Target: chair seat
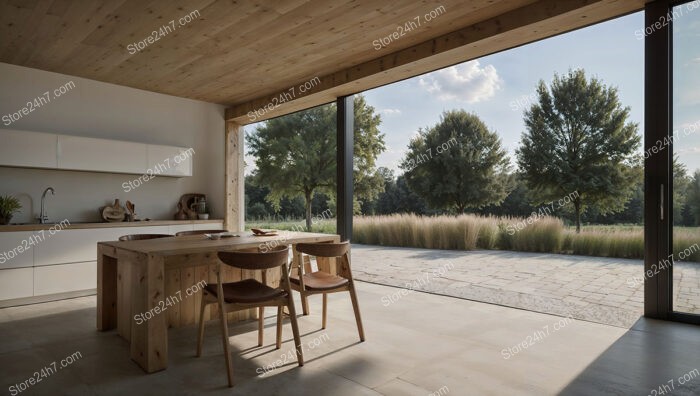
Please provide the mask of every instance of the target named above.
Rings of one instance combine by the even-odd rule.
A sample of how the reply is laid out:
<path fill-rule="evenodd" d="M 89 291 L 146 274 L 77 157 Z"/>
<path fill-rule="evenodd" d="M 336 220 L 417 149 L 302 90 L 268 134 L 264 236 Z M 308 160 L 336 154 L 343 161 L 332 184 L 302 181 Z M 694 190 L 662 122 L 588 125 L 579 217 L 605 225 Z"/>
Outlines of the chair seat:
<path fill-rule="evenodd" d="M 278 298 L 287 296 L 287 293 L 283 290 L 270 287 L 254 279 L 248 279 L 230 283 L 224 283 L 222 286 L 224 294 L 224 300 L 228 303 L 259 303 Z M 208 293 L 218 297 L 218 284 L 209 284 L 204 288 Z"/>
<path fill-rule="evenodd" d="M 315 271 L 317 272 L 308 273 L 303 275 L 304 285 L 307 290 L 328 290 L 338 288 L 348 284 L 348 279 L 335 275 L 330 274 L 323 271 Z M 299 278 L 292 275 L 289 281 L 300 286 Z"/>

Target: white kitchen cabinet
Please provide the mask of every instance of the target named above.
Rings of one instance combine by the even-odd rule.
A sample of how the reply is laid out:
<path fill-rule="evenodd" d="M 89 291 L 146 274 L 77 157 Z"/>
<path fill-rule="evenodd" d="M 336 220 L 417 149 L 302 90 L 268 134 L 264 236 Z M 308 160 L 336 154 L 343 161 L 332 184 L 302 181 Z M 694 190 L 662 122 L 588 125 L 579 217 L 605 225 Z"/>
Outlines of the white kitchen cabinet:
<path fill-rule="evenodd" d="M 20 298 L 31 297 L 33 294 L 33 276 L 34 268 L 28 268 L 5 269 L 0 270 L 0 300 L 6 300 Z"/>
<path fill-rule="evenodd" d="M 97 242 L 104 241 L 116 241 L 120 236 L 128 234 L 145 234 L 158 233 L 156 234 L 168 233 L 168 226 L 154 226 L 152 227 L 134 227 L 66 230 L 59 231 L 52 235 L 45 231 L 45 240 L 36 246 L 35 251 L 34 265 L 37 266 L 95 261 L 97 253 Z"/>
<path fill-rule="evenodd" d="M 154 145 L 147 145 L 147 157 L 148 161 L 147 166 L 148 173 L 156 175 L 182 177 L 192 175 L 192 157 L 195 151 L 191 149 L 170 146 Z"/>
<path fill-rule="evenodd" d="M 56 231 L 52 234 L 47 230 L 35 231 L 0 232 L 0 255 L 14 249 L 18 251 L 17 247 L 34 238 L 35 243 L 29 249 L 0 265 L 0 301 L 30 297 L 44 297 L 50 300 L 55 294 L 96 289 L 97 267 L 97 242 L 114 241 L 123 235 L 134 234 L 174 234 L 180 231 L 188 231 L 200 229 L 221 229 L 224 222 L 198 223 L 185 222 L 167 225 L 149 226 L 134 225 L 113 227 L 78 229 L 68 229 Z"/>
<path fill-rule="evenodd" d="M 141 174 L 146 173 L 147 165 L 147 145 L 139 143 L 61 135 L 58 135 L 58 168 L 62 169 L 120 173 Z"/>
<path fill-rule="evenodd" d="M 184 224 L 182 225 L 172 225 L 168 226 L 168 234 L 174 235 L 179 232 L 186 231 L 192 231 L 193 229 L 193 225 L 191 224 Z"/>
<path fill-rule="evenodd" d="M 178 177 L 192 176 L 194 149 L 162 145 L 151 145 L 142 143 L 56 134 L 8 129 L 0 129 L 0 166 L 26 167 L 131 174 L 143 175 L 152 173 L 156 175 Z"/>
<path fill-rule="evenodd" d="M 97 266 L 95 261 L 90 262 L 76 263 L 38 267 L 34 268 L 34 296 L 86 290 L 92 289 L 96 289 L 97 271 Z"/>
<path fill-rule="evenodd" d="M 33 266 L 33 250 L 37 243 L 31 244 L 32 232 L 4 232 L 0 234 L 0 269 L 29 267 Z"/>
<path fill-rule="evenodd" d="M 30 167 L 37 168 L 57 168 L 57 135 L 53 134 L 6 129 L 0 129 L 0 166 Z"/>
<path fill-rule="evenodd" d="M 223 225 L 223 221 L 219 223 L 214 223 L 194 224 L 193 226 L 193 230 L 207 230 L 224 229 Z"/>

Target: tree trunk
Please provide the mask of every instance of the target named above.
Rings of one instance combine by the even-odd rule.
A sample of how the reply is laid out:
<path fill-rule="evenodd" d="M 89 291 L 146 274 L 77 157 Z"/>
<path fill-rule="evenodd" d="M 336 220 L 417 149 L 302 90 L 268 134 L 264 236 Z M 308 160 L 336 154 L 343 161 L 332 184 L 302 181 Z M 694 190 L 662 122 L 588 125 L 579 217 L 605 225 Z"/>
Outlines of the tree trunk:
<path fill-rule="evenodd" d="M 306 229 L 308 232 L 312 232 L 311 211 L 312 191 L 306 191 L 305 194 L 305 209 L 306 225 Z"/>
<path fill-rule="evenodd" d="M 578 200 L 574 200 L 575 213 L 576 223 L 576 232 L 578 235 L 581 231 L 581 205 L 579 201 Z"/>

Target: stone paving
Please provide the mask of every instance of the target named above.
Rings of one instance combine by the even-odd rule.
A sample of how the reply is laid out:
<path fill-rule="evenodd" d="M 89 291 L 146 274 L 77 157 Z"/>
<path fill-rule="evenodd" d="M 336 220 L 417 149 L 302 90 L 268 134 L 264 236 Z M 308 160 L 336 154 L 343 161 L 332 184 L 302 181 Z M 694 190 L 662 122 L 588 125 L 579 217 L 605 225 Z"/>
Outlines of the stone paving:
<path fill-rule="evenodd" d="M 643 314 L 643 262 L 639 260 L 503 251 L 460 251 L 389 247 L 354 244 L 352 248 L 353 276 L 359 280 L 535 311 L 554 314 L 622 327 L 630 327 Z M 674 264 L 674 310 L 700 314 L 700 263 L 678 263 Z M 383 300 L 388 304 L 407 291 L 397 290 L 396 295 L 386 295 Z"/>

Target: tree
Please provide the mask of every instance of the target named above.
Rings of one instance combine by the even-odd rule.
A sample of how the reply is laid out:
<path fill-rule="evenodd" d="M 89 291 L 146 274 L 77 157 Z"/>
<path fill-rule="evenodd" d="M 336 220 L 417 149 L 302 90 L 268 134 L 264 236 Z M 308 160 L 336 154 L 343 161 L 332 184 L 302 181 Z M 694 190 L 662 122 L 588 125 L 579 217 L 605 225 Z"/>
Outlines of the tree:
<path fill-rule="evenodd" d="M 408 186 L 434 208 L 443 209 L 452 209 L 461 214 L 467 208 L 478 208 L 487 205 L 501 202 L 507 195 L 507 173 L 509 162 L 498 135 L 488 129 L 478 117 L 463 110 L 444 111 L 439 123 L 433 127 L 418 131 L 419 135 L 410 141 L 407 154 L 400 166 L 403 170 Z"/>
<path fill-rule="evenodd" d="M 687 167 L 679 161 L 677 156 L 674 155 L 672 164 L 673 186 L 673 221 L 674 225 L 683 225 L 683 210 L 687 202 L 686 196 L 691 180 L 687 173 Z"/>
<path fill-rule="evenodd" d="M 688 209 L 690 215 L 694 221 L 691 225 L 700 226 L 700 170 L 696 170 L 692 178 L 687 187 L 686 200 L 686 206 Z"/>
<path fill-rule="evenodd" d="M 254 156 L 257 169 L 255 179 L 258 185 L 268 187 L 269 192 L 265 199 L 279 212 L 282 197 L 291 198 L 302 197 L 304 201 L 304 208 L 307 230 L 311 230 L 312 202 L 316 193 L 325 193 L 331 197 L 335 196 L 336 170 L 336 104 L 330 104 L 295 113 L 270 120 L 258 127 L 254 133 L 247 136 L 246 140 L 250 148 L 249 153 Z M 376 158 L 384 149 L 383 135 L 378 128 L 381 121 L 380 116 L 375 114 L 372 106 L 367 105 L 363 97 L 359 95 L 354 98 L 355 108 L 355 136 L 354 153 L 355 157 L 354 176 L 356 180 L 357 197 L 364 198 L 376 195 L 382 184 L 377 182 L 374 169 Z"/>
<path fill-rule="evenodd" d="M 637 124 L 626 122 L 630 108 L 621 106 L 616 89 L 607 87 L 594 77 L 588 81 L 583 70 L 578 69 L 562 77 L 555 76 L 550 88 L 541 80 L 537 89 L 538 101 L 525 111 L 524 118 L 526 129 L 522 136 L 521 147 L 516 151 L 517 161 L 524 178 L 538 203 L 556 201 L 574 192 L 579 194 L 572 201 L 577 232 L 581 231 L 581 214 L 590 206 L 595 206 L 602 215 L 622 210 L 634 191 L 634 186 L 639 167 L 634 164 L 640 160 L 635 153 L 640 144 Z"/>
<path fill-rule="evenodd" d="M 521 175 L 515 173 L 508 176 L 509 180 L 510 191 L 506 198 L 498 205 L 493 204 L 484 207 L 475 211 L 475 213 L 484 215 L 507 216 L 514 216 L 527 217 L 531 215 L 537 208 L 529 204 L 527 184 L 522 180 Z"/>
<path fill-rule="evenodd" d="M 377 198 L 373 203 L 374 214 L 385 215 L 396 213 L 403 213 L 426 214 L 426 209 L 422 199 L 407 187 L 404 176 L 402 175 L 395 179 L 393 171 L 382 167 L 377 169 L 384 178 L 384 191 L 379 194 Z"/>

